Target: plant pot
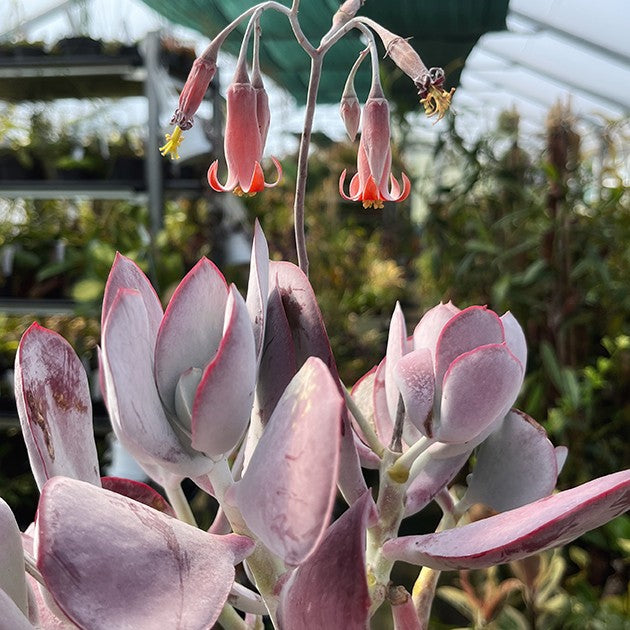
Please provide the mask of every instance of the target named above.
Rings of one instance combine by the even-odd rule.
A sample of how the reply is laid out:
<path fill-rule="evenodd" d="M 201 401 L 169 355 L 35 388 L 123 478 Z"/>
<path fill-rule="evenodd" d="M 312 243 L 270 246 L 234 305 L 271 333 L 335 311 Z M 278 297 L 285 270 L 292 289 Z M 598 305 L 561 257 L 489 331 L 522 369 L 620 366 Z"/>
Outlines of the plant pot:
<path fill-rule="evenodd" d="M 57 54 L 63 56 L 99 56 L 102 52 L 102 42 L 88 37 L 70 37 L 59 40 L 54 46 L 53 51 Z"/>

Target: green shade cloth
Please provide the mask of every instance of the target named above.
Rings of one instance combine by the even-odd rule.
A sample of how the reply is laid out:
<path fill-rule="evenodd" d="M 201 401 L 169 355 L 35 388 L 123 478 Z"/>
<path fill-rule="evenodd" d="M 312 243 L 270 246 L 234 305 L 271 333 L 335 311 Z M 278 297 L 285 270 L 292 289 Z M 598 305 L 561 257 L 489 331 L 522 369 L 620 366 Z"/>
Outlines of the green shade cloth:
<path fill-rule="evenodd" d="M 504 30 L 509 0 L 367 0 L 359 13 L 374 19 L 393 32 L 403 37 L 411 37 L 412 44 L 428 67 L 441 66 L 447 71 L 447 87 L 456 87 L 466 58 L 481 35 L 490 31 Z M 305 102 L 310 60 L 295 41 L 286 16 L 274 11 L 266 11 L 262 18 L 261 65 L 264 72 L 292 94 L 300 104 Z M 142 0 L 149 6 L 173 22 L 192 28 L 210 38 L 245 10 L 253 6 L 253 0 Z M 326 56 L 318 101 L 324 103 L 338 102 L 349 70 L 363 46 L 354 31 L 338 43 Z M 329 29 L 332 17 L 341 4 L 335 0 L 302 0 L 299 14 L 301 26 L 311 42 L 318 42 Z M 388 61 L 383 75 L 385 92 L 401 105 L 416 103 L 413 83 Z M 369 63 L 364 63 L 355 83 L 359 97 L 365 97 L 369 87 Z M 233 32 L 223 47 L 228 53 L 237 54 L 240 46 L 240 36 Z M 248 21 L 244 21 L 237 30 L 242 36 Z"/>

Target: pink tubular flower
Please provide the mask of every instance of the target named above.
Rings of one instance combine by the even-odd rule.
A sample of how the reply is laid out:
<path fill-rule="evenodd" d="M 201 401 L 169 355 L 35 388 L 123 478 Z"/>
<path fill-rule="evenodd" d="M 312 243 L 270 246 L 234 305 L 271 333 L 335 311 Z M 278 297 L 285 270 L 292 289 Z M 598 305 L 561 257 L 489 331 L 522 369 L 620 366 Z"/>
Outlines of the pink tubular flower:
<path fill-rule="evenodd" d="M 237 68 L 233 83 L 228 87 L 226 96 L 227 110 L 224 150 L 228 168 L 228 178 L 224 185 L 220 183 L 217 176 L 218 168 L 218 159 L 212 163 L 208 172 L 208 182 L 213 189 L 219 192 L 233 191 L 237 195 L 247 194 L 251 195 L 261 191 L 266 187 L 273 187 L 280 181 L 282 170 L 280 163 L 272 157 L 278 176 L 274 183 L 266 183 L 260 162 L 264 147 L 268 125 L 268 120 L 264 117 L 268 111 L 263 93 L 265 88 L 253 86 L 244 68 Z M 259 122 L 259 115 L 264 118 Z"/>
<path fill-rule="evenodd" d="M 362 201 L 364 208 L 382 208 L 384 201 L 402 202 L 410 193 L 411 185 L 407 176 L 402 172 L 403 185 L 402 190 L 398 182 L 391 173 L 391 159 L 389 113 L 389 107 L 386 99 L 381 96 L 369 96 L 365 104 L 362 117 L 363 127 L 359 147 L 357 165 L 358 171 L 350 182 L 350 195 L 346 195 L 343 188 L 346 174 L 346 169 L 342 172 L 339 182 L 339 190 L 342 197 L 347 200 Z"/>

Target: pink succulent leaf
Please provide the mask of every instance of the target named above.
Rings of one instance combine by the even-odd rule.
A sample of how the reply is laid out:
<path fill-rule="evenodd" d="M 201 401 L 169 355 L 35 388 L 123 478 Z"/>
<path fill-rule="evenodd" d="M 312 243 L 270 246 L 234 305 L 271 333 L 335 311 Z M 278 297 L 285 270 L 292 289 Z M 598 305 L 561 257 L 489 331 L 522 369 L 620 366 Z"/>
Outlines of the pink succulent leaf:
<path fill-rule="evenodd" d="M 252 408 L 256 379 L 256 353 L 254 335 L 245 302 L 234 285 L 231 285 L 226 306 L 224 332 L 220 345 L 213 360 L 206 368 L 194 398 L 192 418 L 192 447 L 211 456 L 217 456 L 231 451 L 237 444 L 243 435 L 248 424 Z"/>
<path fill-rule="evenodd" d="M 206 258 L 202 258 L 188 273 L 177 287 L 166 309 L 157 337 L 155 348 L 155 380 L 162 402 L 171 413 L 175 413 L 175 391 L 181 374 L 192 367 L 204 369 L 216 354 L 223 335 L 225 309 L 228 293 L 228 287 L 222 274 L 214 264 Z"/>
<path fill-rule="evenodd" d="M 121 289 L 110 310 L 102 336 L 103 348 L 103 360 L 108 398 L 108 408 L 113 427 L 119 440 L 141 465 L 146 464 L 145 469 L 163 468 L 178 477 L 204 475 L 212 466 L 212 461 L 193 451 L 185 442 L 186 437 L 178 434 L 168 421 L 154 381 L 153 366 L 154 339 L 148 327 L 146 309 L 141 295 L 138 291 Z"/>
<path fill-rule="evenodd" d="M 116 477 L 102 477 L 101 480 L 103 488 L 112 492 L 122 495 L 139 502 L 172 517 L 177 518 L 173 509 L 163 497 L 154 489 L 144 483 L 128 479 Z"/>
<path fill-rule="evenodd" d="M 523 367 L 524 373 L 527 365 L 527 346 L 524 333 L 521 326 L 511 312 L 508 311 L 500 317 L 504 328 L 505 339 L 509 349 L 519 361 Z"/>
<path fill-rule="evenodd" d="M 446 457 L 439 457 L 439 452 L 444 445 L 440 443 L 435 443 L 419 456 L 414 465 L 418 467 L 420 472 L 411 482 L 406 492 L 405 517 L 410 516 L 420 511 L 433 500 L 440 490 L 448 485 L 466 463 L 472 451 L 472 447 L 457 454 Z"/>
<path fill-rule="evenodd" d="M 270 266 L 270 290 L 277 286 L 293 339 L 296 361 L 298 368 L 311 356 L 320 358 L 327 366 L 342 396 L 338 373 L 321 313 L 311 285 L 304 273 L 292 263 L 271 261 Z M 362 495 L 366 488 L 365 480 L 362 474 L 347 413 L 344 412 L 343 419 L 341 449 L 341 458 L 339 474 L 339 486 L 346 500 L 351 503 Z"/>
<path fill-rule="evenodd" d="M 307 360 L 287 388 L 267 425 L 242 479 L 234 488 L 234 498 L 248 526 L 272 552 L 280 556 L 290 565 L 297 565 L 310 555 L 317 546 L 329 521 L 335 496 L 339 459 L 342 400 L 335 382 L 321 360 L 313 357 Z"/>
<path fill-rule="evenodd" d="M 435 359 L 435 352 L 438 339 L 441 332 L 447 322 L 461 311 L 450 302 L 445 304 L 441 303 L 426 312 L 414 330 L 413 339 L 413 343 L 414 349 L 427 348 L 431 351 L 432 358 Z"/>
<path fill-rule="evenodd" d="M 366 528 L 377 519 L 375 504 L 368 490 L 336 521 L 330 526 L 317 550 L 292 573 L 282 589 L 278 617 L 283 628 L 323 629 L 342 628 L 346 630 L 365 630 L 369 617 L 370 599 L 366 577 L 365 556 Z"/>
<path fill-rule="evenodd" d="M 256 219 L 255 224 L 246 302 L 254 330 L 257 361 L 260 362 L 263 346 L 263 339 L 265 332 L 265 321 L 269 289 L 269 254 L 268 245 L 258 219 Z"/>
<path fill-rule="evenodd" d="M 34 630 L 36 626 L 33 625 L 9 595 L 0 587 L 0 630 Z"/>
<path fill-rule="evenodd" d="M 507 414 L 499 428 L 490 435 L 478 448 L 475 467 L 468 481 L 468 489 L 462 500 L 467 505 L 482 503 L 499 512 L 510 510 L 532 502 L 551 494 L 556 484 L 558 470 L 555 450 L 542 427 L 527 415 L 514 409 Z"/>
<path fill-rule="evenodd" d="M 17 523 L 12 511 L 6 502 L 0 498 L 0 591 L 4 593 L 14 602 L 16 606 L 24 615 L 28 615 L 28 595 L 21 534 Z"/>
<path fill-rule="evenodd" d="M 630 509 L 630 469 L 608 475 L 515 509 L 457 528 L 433 534 L 398 538 L 386 542 L 383 548 L 384 555 L 392 560 L 399 560 L 440 570 L 461 569 L 477 569 L 514 561 L 554 547 L 564 545 L 586 532 L 600 526 Z"/>
<path fill-rule="evenodd" d="M 431 437 L 432 431 L 430 413 L 433 407 L 435 383 L 431 353 L 428 348 L 422 348 L 408 353 L 398 361 L 394 375 L 398 387 L 402 396 L 405 405 L 406 419 L 414 425 L 422 434 Z"/>
<path fill-rule="evenodd" d="M 444 378 L 439 420 L 435 425 L 434 437 L 443 442 L 463 443 L 472 440 L 490 426 L 504 417 L 514 403 L 522 385 L 523 376 L 521 364 L 508 349 L 505 343 L 482 346 L 459 356 L 451 364 Z"/>
<path fill-rule="evenodd" d="M 240 562 L 253 550 L 254 544 L 249 538 L 234 535 L 214 536 L 121 495 L 67 478 L 57 477 L 48 482 L 43 490 L 38 511 L 37 534 L 35 540 L 37 564 L 49 591 L 65 614 L 80 627 L 93 630 L 117 628 L 141 628 L 148 630 L 168 628 L 210 628 L 216 620 L 227 598 L 234 579 L 234 565 Z"/>
<path fill-rule="evenodd" d="M 452 362 L 459 356 L 480 346 L 491 344 L 499 344 L 505 341 L 503 326 L 501 320 L 493 311 L 481 306 L 471 306 L 461 311 L 451 318 L 444 326 L 441 332 L 436 345 L 435 367 L 436 387 L 437 391 L 441 391 L 444 377 Z"/>
<path fill-rule="evenodd" d="M 15 360 L 15 393 L 18 412 L 33 474 L 40 489 L 49 478 L 56 475 L 65 475 L 100 485 L 99 467 L 93 432 L 92 411 L 89 387 L 84 367 L 69 343 L 57 333 L 33 323 L 22 337 Z"/>
<path fill-rule="evenodd" d="M 387 370 L 386 366 L 387 360 L 385 357 L 381 362 L 376 369 L 374 380 L 373 397 L 374 418 L 377 435 L 384 445 L 389 445 L 392 439 L 393 431 L 394 417 L 390 416 L 386 392 L 386 374 Z"/>
<path fill-rule="evenodd" d="M 142 296 L 147 312 L 149 327 L 155 336 L 162 320 L 163 312 L 160 301 L 152 285 L 144 273 L 135 262 L 117 252 L 107 280 L 103 300 L 101 322 L 101 330 L 105 327 L 106 318 L 120 288 L 138 290 Z"/>
<path fill-rule="evenodd" d="M 386 354 L 385 377 L 385 390 L 389 414 L 390 418 L 395 419 L 397 411 L 398 403 L 400 392 L 394 375 L 397 363 L 410 349 L 407 337 L 407 331 L 403 312 L 398 301 L 397 301 L 390 323 Z"/>
<path fill-rule="evenodd" d="M 373 394 L 376 366 L 356 382 L 351 391 L 351 395 L 360 412 L 370 425 L 375 429 Z M 370 469 L 378 469 L 380 465 L 380 459 L 366 444 L 365 438 L 362 433 L 359 426 L 351 413 L 350 418 L 355 439 L 355 445 L 362 467 Z"/>
<path fill-rule="evenodd" d="M 414 602 L 409 593 L 401 586 L 397 587 L 390 587 L 390 591 L 389 598 L 391 605 L 393 624 L 393 630 L 423 630 Z"/>

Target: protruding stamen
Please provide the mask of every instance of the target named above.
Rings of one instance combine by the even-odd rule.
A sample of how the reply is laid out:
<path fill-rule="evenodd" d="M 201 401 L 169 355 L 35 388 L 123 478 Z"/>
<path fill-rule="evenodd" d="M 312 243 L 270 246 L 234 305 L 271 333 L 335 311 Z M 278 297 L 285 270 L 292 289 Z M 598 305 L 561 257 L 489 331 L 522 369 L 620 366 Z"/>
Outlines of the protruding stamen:
<path fill-rule="evenodd" d="M 174 160 L 179 159 L 178 148 L 183 140 L 181 127 L 176 126 L 172 134 L 166 134 L 166 144 L 159 148 L 161 155 L 165 157 L 168 155 Z"/>
<path fill-rule="evenodd" d="M 442 88 L 435 85 L 429 85 L 425 96 L 419 101 L 424 107 L 426 115 L 430 117 L 437 115 L 435 122 L 437 122 L 444 117 L 450 105 L 452 96 L 454 94 L 455 88 L 453 88 L 448 92 Z"/>

